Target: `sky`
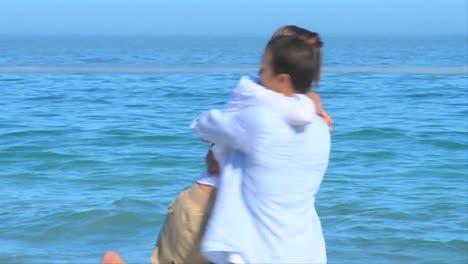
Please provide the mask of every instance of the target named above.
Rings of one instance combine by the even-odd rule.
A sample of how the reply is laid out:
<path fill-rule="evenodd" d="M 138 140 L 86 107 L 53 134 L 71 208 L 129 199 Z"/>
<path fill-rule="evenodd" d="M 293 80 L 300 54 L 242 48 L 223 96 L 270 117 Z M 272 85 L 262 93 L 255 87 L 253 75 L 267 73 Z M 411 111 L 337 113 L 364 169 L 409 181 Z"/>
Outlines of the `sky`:
<path fill-rule="evenodd" d="M 446 35 L 459 34 L 468 35 L 468 0 L 104 0 L 0 0 L 0 35 L 8 34 L 31 35 L 93 34 L 129 35 L 127 34 L 151 35 L 268 35 L 281 25 L 294 24 L 329 35 Z"/>

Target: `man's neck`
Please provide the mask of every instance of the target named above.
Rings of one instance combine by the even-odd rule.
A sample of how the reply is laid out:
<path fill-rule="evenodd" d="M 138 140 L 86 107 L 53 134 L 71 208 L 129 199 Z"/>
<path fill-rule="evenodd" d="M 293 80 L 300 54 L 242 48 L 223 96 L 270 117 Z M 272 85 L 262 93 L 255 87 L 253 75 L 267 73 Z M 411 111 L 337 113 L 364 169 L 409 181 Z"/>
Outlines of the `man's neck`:
<path fill-rule="evenodd" d="M 268 89 L 284 95 L 287 96 L 291 97 L 296 95 L 296 91 L 290 86 L 288 86 L 284 85 L 279 87 L 271 88 L 264 86 L 264 87 Z"/>
<path fill-rule="evenodd" d="M 286 87 L 282 87 L 278 92 L 286 96 L 290 96 L 291 97 L 295 95 L 296 95 L 296 94 L 295 90 L 291 87 L 290 87 L 284 86 Z"/>

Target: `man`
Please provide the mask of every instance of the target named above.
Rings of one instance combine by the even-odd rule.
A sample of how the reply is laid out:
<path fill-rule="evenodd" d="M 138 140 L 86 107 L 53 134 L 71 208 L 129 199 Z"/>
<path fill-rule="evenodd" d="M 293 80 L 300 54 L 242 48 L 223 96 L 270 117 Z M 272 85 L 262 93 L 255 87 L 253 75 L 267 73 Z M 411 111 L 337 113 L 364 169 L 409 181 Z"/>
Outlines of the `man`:
<path fill-rule="evenodd" d="M 306 126 L 292 126 L 282 119 L 274 107 L 260 104 L 242 110 L 234 115 L 213 110 L 201 117 L 194 128 L 201 139 L 218 144 L 225 145 L 237 150 L 236 156 L 242 157 L 242 192 L 233 191 L 232 195 L 237 196 L 244 206 L 231 208 L 247 216 L 224 227 L 224 233 L 207 239 L 222 241 L 225 237 L 230 237 L 230 244 L 214 243 L 204 246 L 204 252 L 216 251 L 237 252 L 246 263 L 326 263 L 325 245 L 319 219 L 314 207 L 315 197 L 328 164 L 330 145 L 330 137 L 327 124 L 314 114 L 314 121 Z M 304 40 L 291 36 L 281 36 L 272 39 L 268 44 L 263 59 L 261 73 L 261 82 L 267 88 L 287 96 L 307 93 L 312 85 L 313 76 L 317 76 L 319 58 L 313 48 Z M 222 217 L 209 224 L 223 226 L 223 222 L 217 223 Z M 240 235 L 239 230 L 248 231 Z"/>
<path fill-rule="evenodd" d="M 208 172 L 203 172 L 200 178 L 189 188 L 180 193 L 175 201 L 169 205 L 167 217 L 159 235 L 156 247 L 151 257 L 151 263 L 155 264 L 162 263 L 167 263 L 173 261 L 176 263 L 208 263 L 200 253 L 200 240 L 205 231 L 206 224 L 209 218 L 216 196 L 217 175 L 219 174 L 219 168 L 210 150 L 207 155 L 206 161 L 208 166 Z M 321 42 L 318 34 L 295 26 L 283 26 L 274 33 L 274 37 L 284 35 L 296 35 L 306 40 L 315 47 L 314 51 L 318 53 L 315 61 L 316 65 L 315 70 L 312 76 L 314 84 L 318 82 L 320 77 L 320 68 L 321 56 L 320 52 Z M 308 93 L 317 107 L 317 113 L 322 115 L 325 120 L 329 120 L 331 128 L 331 119 L 321 107 L 318 95 L 314 93 Z"/>

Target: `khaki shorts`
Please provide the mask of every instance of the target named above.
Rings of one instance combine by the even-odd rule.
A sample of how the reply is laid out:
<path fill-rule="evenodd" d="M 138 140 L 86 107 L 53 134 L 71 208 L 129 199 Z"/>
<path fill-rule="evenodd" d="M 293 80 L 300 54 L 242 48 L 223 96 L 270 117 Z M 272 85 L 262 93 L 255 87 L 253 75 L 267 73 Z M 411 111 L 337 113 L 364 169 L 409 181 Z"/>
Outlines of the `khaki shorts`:
<path fill-rule="evenodd" d="M 180 193 L 176 200 L 169 205 L 166 220 L 160 232 L 156 246 L 151 258 L 151 264 L 188 264 L 209 263 L 200 253 L 200 244 L 215 198 L 215 192 L 212 194 L 204 193 L 197 184 L 193 184 L 191 187 Z"/>

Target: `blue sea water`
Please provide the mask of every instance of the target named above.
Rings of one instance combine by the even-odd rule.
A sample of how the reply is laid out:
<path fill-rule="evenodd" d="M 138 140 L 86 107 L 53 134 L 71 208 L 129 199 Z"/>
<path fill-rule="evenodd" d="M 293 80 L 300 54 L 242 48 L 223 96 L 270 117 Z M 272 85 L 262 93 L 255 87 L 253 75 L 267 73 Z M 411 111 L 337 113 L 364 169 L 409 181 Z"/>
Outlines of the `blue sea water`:
<path fill-rule="evenodd" d="M 97 263 L 108 249 L 115 249 L 130 263 L 147 263 L 165 216 L 167 204 L 196 179 L 202 169 L 207 147 L 196 138 L 189 127 L 191 120 L 204 110 L 222 107 L 241 74 L 255 73 L 267 38 L 213 37 L 97 37 L 84 36 L 50 37 L 24 37 L 2 36 L 0 43 L 0 263 Z M 325 37 L 324 73 L 318 91 L 326 109 L 335 120 L 330 164 L 316 202 L 326 238 L 329 263 L 468 263 L 468 144 L 468 36 L 418 37 Z"/>

